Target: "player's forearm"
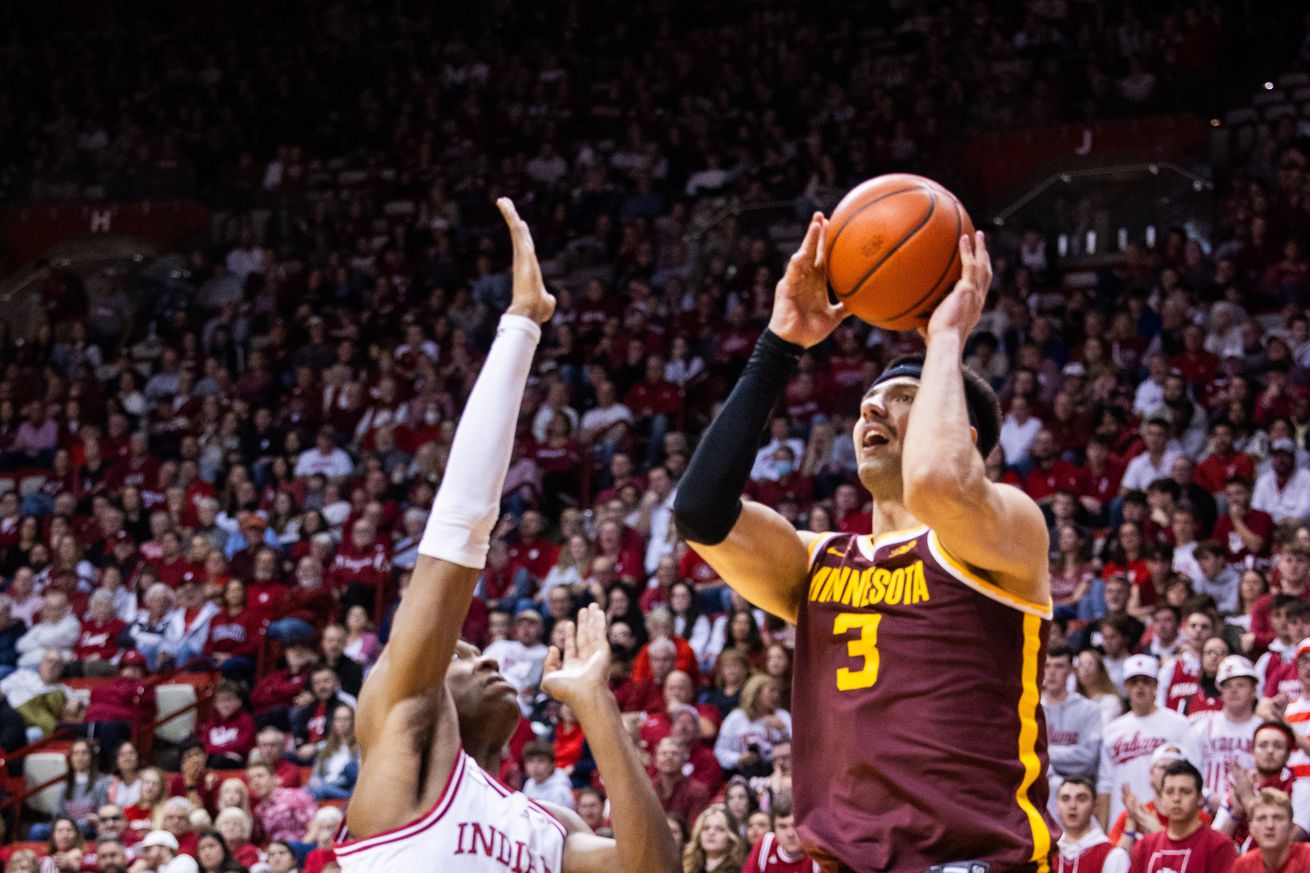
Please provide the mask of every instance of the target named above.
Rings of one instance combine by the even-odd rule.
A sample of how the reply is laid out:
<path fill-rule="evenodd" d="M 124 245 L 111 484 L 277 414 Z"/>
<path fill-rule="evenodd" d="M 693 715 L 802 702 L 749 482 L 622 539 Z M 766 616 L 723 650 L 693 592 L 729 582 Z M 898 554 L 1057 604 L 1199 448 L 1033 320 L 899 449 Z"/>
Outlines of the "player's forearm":
<path fill-rule="evenodd" d="M 784 341 L 767 330 L 760 338 L 744 371 L 718 416 L 711 424 L 693 454 L 683 478 L 688 485 L 678 490 L 674 506 L 675 519 L 680 536 L 688 541 L 716 546 L 728 536 L 741 513 L 740 495 L 750 475 L 760 435 L 804 351 L 800 346 Z"/>
<path fill-rule="evenodd" d="M 947 491 L 954 495 L 964 495 L 982 487 L 986 480 L 985 467 L 975 446 L 971 431 L 960 354 L 963 341 L 952 335 L 946 334 L 933 339 L 927 350 L 917 395 L 911 410 L 906 434 L 902 436 L 906 504 L 911 503 L 918 492 L 930 492 L 935 495 Z"/>
<path fill-rule="evenodd" d="M 496 338 L 471 393 L 455 435 L 442 481 L 418 553 L 472 569 L 483 569 L 492 531 L 499 514 L 500 497 L 507 472 L 522 397 L 534 352 L 541 335 L 540 327 L 530 318 L 507 314 L 501 319 Z"/>
<path fill-rule="evenodd" d="M 625 730 L 617 702 L 611 693 L 602 690 L 586 702 L 573 705 L 609 795 L 622 802 L 611 803 L 611 821 L 615 835 L 615 845 L 624 873 L 678 873 L 681 869 L 678 848 L 673 840 L 652 782 L 642 765 L 635 746 Z"/>

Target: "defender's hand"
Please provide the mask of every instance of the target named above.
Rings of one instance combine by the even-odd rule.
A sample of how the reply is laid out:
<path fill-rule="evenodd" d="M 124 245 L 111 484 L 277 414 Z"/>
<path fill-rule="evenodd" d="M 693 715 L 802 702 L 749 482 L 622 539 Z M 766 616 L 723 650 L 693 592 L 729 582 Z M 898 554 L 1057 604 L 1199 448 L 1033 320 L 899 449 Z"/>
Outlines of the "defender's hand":
<path fill-rule="evenodd" d="M 579 611 L 576 626 L 570 622 L 565 622 L 564 652 L 552 646 L 545 662 L 541 686 L 549 695 L 577 709 L 586 702 L 587 697 L 607 689 L 611 658 L 605 613 L 595 603 Z"/>
<path fill-rule="evenodd" d="M 933 337 L 948 334 L 956 334 L 963 343 L 979 323 L 993 275 L 990 258 L 982 231 L 976 231 L 973 238 L 962 236 L 959 244 L 962 266 L 962 274 L 951 293 L 946 296 L 933 312 L 926 330 L 919 330 L 926 343 L 930 343 Z"/>
<path fill-rule="evenodd" d="M 512 299 L 506 313 L 525 316 L 541 324 L 549 320 L 555 311 L 556 299 L 545 289 L 531 233 L 527 225 L 519 216 L 511 199 L 507 197 L 497 199 L 497 205 L 510 231 L 513 247 L 512 286 Z"/>
<path fill-rule="evenodd" d="M 826 270 L 825 240 L 828 220 L 817 211 L 812 218 L 800 248 L 791 257 L 784 275 L 777 285 L 769 329 L 781 339 L 809 348 L 825 340 L 849 314 L 842 305 L 829 303 Z"/>

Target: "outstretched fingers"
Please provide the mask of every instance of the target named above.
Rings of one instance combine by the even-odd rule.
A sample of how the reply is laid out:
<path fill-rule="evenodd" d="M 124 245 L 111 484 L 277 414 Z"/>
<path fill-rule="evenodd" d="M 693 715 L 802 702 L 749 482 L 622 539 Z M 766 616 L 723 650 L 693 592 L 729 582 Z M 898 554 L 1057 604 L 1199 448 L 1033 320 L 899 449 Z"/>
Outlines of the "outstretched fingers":
<path fill-rule="evenodd" d="M 564 663 L 568 664 L 573 662 L 578 656 L 578 651 L 576 627 L 572 622 L 564 621 Z"/>
<path fill-rule="evenodd" d="M 521 251 L 526 254 L 535 254 L 535 248 L 531 233 L 526 222 L 519 215 L 515 205 L 509 197 L 502 197 L 497 199 L 496 203 L 510 231 L 513 244 L 516 254 Z"/>

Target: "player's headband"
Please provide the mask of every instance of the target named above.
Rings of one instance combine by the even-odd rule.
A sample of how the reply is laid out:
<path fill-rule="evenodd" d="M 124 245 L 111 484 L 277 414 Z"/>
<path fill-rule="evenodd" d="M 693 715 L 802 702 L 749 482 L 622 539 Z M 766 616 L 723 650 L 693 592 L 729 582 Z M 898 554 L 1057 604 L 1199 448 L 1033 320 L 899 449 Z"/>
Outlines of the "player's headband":
<path fill-rule="evenodd" d="M 906 377 L 920 380 L 922 376 L 922 362 L 914 359 L 901 362 L 883 372 L 875 379 L 871 388 L 875 388 L 879 385 L 894 379 Z M 978 417 L 971 399 L 966 391 L 966 403 L 970 423 L 975 429 L 979 429 Z"/>

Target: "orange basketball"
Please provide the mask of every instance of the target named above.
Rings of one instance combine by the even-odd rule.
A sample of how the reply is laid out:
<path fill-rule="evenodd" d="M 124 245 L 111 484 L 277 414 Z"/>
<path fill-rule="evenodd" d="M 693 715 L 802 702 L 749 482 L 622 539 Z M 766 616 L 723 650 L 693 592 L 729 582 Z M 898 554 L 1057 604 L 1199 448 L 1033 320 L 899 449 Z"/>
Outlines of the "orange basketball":
<path fill-rule="evenodd" d="M 866 181 L 849 192 L 833 211 L 827 232 L 826 249 L 828 283 L 834 295 L 852 313 L 867 322 L 886 329 L 909 330 L 926 326 L 933 309 L 960 278 L 959 237 L 974 233 L 974 225 L 957 198 L 942 186 L 927 178 L 910 174 L 888 174 Z"/>

